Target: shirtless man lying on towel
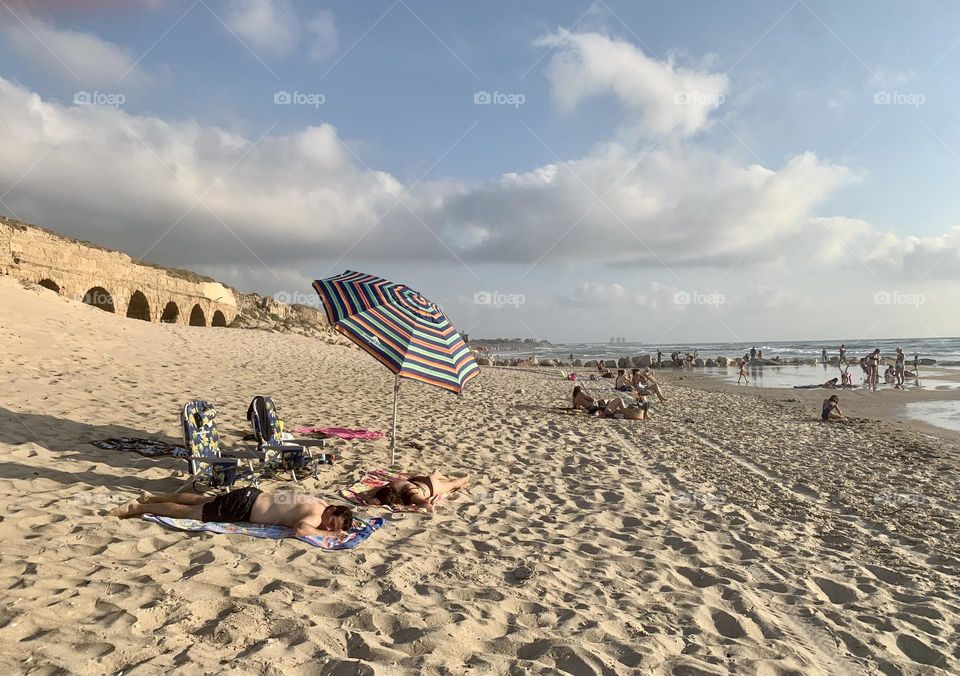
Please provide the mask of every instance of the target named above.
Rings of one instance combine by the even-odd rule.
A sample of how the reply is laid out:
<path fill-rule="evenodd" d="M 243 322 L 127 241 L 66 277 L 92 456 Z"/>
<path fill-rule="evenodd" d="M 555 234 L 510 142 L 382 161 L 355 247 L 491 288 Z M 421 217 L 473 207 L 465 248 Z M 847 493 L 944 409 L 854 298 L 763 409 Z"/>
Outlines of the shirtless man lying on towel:
<path fill-rule="evenodd" d="M 429 512 L 434 512 L 433 499 L 438 498 L 445 494 L 458 490 L 468 483 L 469 476 L 458 478 L 450 478 L 435 471 L 429 475 L 405 475 L 380 487 L 359 494 L 360 499 L 369 504 L 400 507 L 405 506 L 413 506 L 425 508 Z"/>
<path fill-rule="evenodd" d="M 145 514 L 213 522 L 248 522 L 256 524 L 285 526 L 293 529 L 296 536 L 326 535 L 347 530 L 352 525 L 353 515 L 349 507 L 338 505 L 330 505 L 315 497 L 289 492 L 273 495 L 252 487 L 235 490 L 215 496 L 182 493 L 145 496 L 111 512 L 120 518 L 130 518 Z"/>

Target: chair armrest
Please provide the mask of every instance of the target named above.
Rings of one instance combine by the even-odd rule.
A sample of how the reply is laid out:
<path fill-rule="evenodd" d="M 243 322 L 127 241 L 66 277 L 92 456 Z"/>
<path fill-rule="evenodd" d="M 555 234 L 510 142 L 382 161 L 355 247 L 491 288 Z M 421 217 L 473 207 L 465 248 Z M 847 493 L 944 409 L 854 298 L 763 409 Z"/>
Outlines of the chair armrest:
<path fill-rule="evenodd" d="M 325 447 L 327 439 L 294 439 L 290 443 L 300 446 L 308 447 L 312 446 L 319 447 Z"/>
<path fill-rule="evenodd" d="M 205 456 L 188 456 L 184 459 L 196 462 L 212 464 L 217 463 L 230 463 L 239 466 L 243 460 L 239 458 L 233 458 L 215 457 L 213 458 Z"/>

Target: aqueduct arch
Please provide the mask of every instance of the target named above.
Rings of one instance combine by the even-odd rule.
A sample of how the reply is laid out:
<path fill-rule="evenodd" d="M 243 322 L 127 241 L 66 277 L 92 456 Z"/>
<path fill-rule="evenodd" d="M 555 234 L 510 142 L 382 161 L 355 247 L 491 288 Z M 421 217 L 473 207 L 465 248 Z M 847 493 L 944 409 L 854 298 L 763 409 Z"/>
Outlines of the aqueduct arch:
<path fill-rule="evenodd" d="M 226 320 L 224 314 L 220 310 L 216 310 L 213 315 L 211 322 L 211 327 L 226 327 L 227 325 Z"/>
<path fill-rule="evenodd" d="M 82 298 L 82 302 L 107 312 L 114 313 L 116 312 L 113 296 L 103 286 L 94 286 L 87 291 Z"/>
<path fill-rule="evenodd" d="M 206 326 L 206 319 L 203 310 L 199 304 L 195 304 L 190 314 L 189 323 L 190 326 Z"/>
<path fill-rule="evenodd" d="M 127 309 L 126 317 L 146 321 L 151 321 L 150 305 L 146 297 L 141 291 L 137 290 L 130 298 Z"/>
<path fill-rule="evenodd" d="M 48 278 L 46 278 L 39 281 L 40 286 L 53 291 L 59 294 L 61 289 L 58 283 Z"/>
<path fill-rule="evenodd" d="M 160 318 L 160 323 L 169 323 L 174 324 L 178 322 L 179 314 L 179 308 L 175 302 L 171 301 L 166 304 L 166 305 Z"/>

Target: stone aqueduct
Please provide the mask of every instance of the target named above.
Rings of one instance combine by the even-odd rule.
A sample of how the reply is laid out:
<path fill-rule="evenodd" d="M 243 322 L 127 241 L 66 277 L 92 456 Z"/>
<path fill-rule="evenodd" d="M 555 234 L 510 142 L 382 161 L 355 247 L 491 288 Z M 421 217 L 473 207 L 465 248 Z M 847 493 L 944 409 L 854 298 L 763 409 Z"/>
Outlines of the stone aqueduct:
<path fill-rule="evenodd" d="M 134 260 L 126 254 L 62 236 L 37 227 L 0 217 L 0 274 L 11 275 L 43 286 L 60 294 L 86 303 L 106 311 L 145 321 L 198 326 L 228 326 L 238 313 L 236 296 L 229 287 L 190 272 L 157 267 Z"/>

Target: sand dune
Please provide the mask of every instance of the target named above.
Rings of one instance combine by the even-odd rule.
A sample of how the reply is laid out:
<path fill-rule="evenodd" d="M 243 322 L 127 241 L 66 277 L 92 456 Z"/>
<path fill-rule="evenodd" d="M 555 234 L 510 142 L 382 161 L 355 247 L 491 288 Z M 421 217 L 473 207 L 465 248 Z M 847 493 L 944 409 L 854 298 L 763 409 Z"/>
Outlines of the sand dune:
<path fill-rule="evenodd" d="M 322 553 L 299 542 L 176 533 L 143 521 L 103 517 L 109 507 L 146 491 L 172 490 L 182 482 L 184 463 L 99 450 L 86 442 L 118 435 L 179 439 L 177 409 L 190 397 L 215 401 L 229 443 L 246 433 L 245 408 L 253 394 L 272 394 L 289 423 L 388 429 L 393 378 L 359 351 L 300 337 L 250 331 L 158 325 L 128 320 L 0 278 L 0 673 L 354 673 L 790 674 L 944 674 L 960 672 L 960 580 L 957 454 L 953 446 L 877 425 L 824 427 L 799 408 L 757 397 L 696 389 L 665 379 L 670 400 L 646 423 L 589 419 L 550 410 L 566 403 L 570 387 L 551 370 L 486 369 L 477 385 L 458 398 L 418 384 L 403 384 L 400 441 L 418 441 L 424 449 L 402 448 L 403 467 L 471 472 L 476 482 L 432 515 L 397 514 L 371 540 L 348 552 Z M 328 496 L 366 470 L 386 465 L 385 441 L 339 443 L 343 460 L 306 486 Z"/>

